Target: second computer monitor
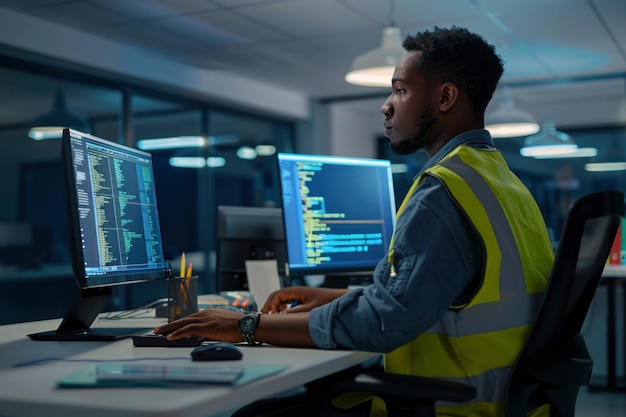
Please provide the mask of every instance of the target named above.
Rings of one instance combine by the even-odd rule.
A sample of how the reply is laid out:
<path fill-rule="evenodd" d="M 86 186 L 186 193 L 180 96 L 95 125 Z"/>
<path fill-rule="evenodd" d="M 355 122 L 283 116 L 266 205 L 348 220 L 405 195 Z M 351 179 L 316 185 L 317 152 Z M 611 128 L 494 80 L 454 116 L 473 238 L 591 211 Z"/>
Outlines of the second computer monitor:
<path fill-rule="evenodd" d="M 395 224 L 395 202 L 390 161 L 384 160 L 316 155 L 305 155 L 281 153 L 278 157 L 289 274 L 293 276 L 352 273 L 362 271 L 372 271 L 380 260 L 386 256 Z"/>
<path fill-rule="evenodd" d="M 218 292 L 225 291 L 232 291 L 249 290 L 246 269 L 246 260 L 276 260 L 279 275 L 284 279 L 286 254 L 282 220 L 282 212 L 279 208 L 259 207 L 225 206 L 217 206 L 216 271 L 216 281 L 215 285 Z"/>

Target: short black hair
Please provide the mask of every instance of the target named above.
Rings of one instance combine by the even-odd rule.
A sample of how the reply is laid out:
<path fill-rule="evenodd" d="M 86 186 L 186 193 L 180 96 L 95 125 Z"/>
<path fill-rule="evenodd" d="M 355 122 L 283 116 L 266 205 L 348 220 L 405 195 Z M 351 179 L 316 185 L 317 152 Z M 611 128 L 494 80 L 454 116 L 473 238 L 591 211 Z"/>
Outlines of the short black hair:
<path fill-rule="evenodd" d="M 496 88 L 503 71 L 503 61 L 496 51 L 494 46 L 486 42 L 484 38 L 464 28 L 453 26 L 449 28 L 440 28 L 435 26 L 433 30 L 418 32 L 414 36 L 408 35 L 403 42 L 403 47 L 408 51 L 414 50 L 421 52 L 421 57 L 416 64 L 416 69 L 442 83 L 451 82 L 461 89 L 466 91 L 469 99 L 476 111 L 483 114 Z"/>

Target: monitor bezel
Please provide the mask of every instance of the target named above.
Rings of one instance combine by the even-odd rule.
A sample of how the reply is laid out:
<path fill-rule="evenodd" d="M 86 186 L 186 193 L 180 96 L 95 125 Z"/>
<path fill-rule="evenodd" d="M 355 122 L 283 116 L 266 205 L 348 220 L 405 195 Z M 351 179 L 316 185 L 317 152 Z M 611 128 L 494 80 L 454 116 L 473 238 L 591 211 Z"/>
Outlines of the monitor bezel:
<path fill-rule="evenodd" d="M 290 252 L 289 238 L 289 234 L 287 230 L 288 215 L 284 210 L 284 191 L 280 163 L 282 159 L 287 158 L 299 159 L 324 160 L 330 163 L 338 163 L 342 161 L 361 165 L 371 163 L 379 166 L 388 170 L 388 179 L 390 183 L 389 195 L 391 228 L 389 233 L 385 236 L 384 248 L 388 248 L 395 225 L 396 219 L 396 207 L 392 177 L 391 163 L 389 160 L 372 158 L 339 156 L 333 155 L 286 153 L 276 153 L 276 162 L 278 169 L 281 206 L 283 210 L 283 223 L 287 254 L 286 273 L 288 277 L 302 277 L 318 275 L 333 276 L 349 276 L 370 275 L 383 257 L 381 256 L 370 262 L 352 263 L 344 265 L 317 265 L 306 267 L 301 266 L 295 267 L 291 261 L 292 256 Z M 387 253 L 385 249 L 384 254 Z"/>

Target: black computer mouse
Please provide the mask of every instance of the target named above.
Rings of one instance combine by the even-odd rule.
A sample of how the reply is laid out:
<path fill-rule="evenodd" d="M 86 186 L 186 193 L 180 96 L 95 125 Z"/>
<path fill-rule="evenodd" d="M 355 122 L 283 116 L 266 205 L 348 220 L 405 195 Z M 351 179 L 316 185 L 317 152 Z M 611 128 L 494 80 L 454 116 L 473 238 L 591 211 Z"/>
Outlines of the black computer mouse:
<path fill-rule="evenodd" d="M 191 357 L 193 361 L 210 361 L 233 360 L 241 360 L 243 355 L 240 349 L 231 343 L 223 342 L 216 342 L 199 346 L 192 350 Z"/>

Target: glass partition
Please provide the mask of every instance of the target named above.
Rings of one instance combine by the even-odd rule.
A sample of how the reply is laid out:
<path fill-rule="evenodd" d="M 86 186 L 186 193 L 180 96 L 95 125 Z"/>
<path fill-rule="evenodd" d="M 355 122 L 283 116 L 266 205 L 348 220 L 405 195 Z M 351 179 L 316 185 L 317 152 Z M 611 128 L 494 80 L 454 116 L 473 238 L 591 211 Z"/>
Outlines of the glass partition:
<path fill-rule="evenodd" d="M 60 166 L 60 139 L 33 140 L 28 136 L 30 128 L 38 117 L 53 111 L 62 92 L 64 110 L 86 121 L 87 129 L 97 136 L 136 147 L 146 140 L 174 138 L 178 145 L 164 149 L 149 149 L 153 155 L 166 258 L 174 264 L 184 251 L 193 264 L 194 273 L 200 276 L 199 291 L 207 293 L 215 289 L 215 209 L 218 204 L 253 206 L 276 206 L 279 198 L 272 156 L 277 150 L 293 150 L 293 123 L 220 108 L 174 95 L 135 89 L 112 81 L 35 65 L 25 62 L 8 60 L 0 62 L 0 88 L 3 104 L 0 108 L 0 184 L 4 195 L 0 202 L 0 324 L 63 316 L 63 307 L 75 297 L 76 285 L 71 273 L 64 189 Z M 116 289 L 106 310 L 115 310 L 135 308 L 166 296 L 166 290 L 156 283 L 150 287 Z M 202 139 L 201 146 L 180 146 L 186 141 L 180 137 Z"/>

